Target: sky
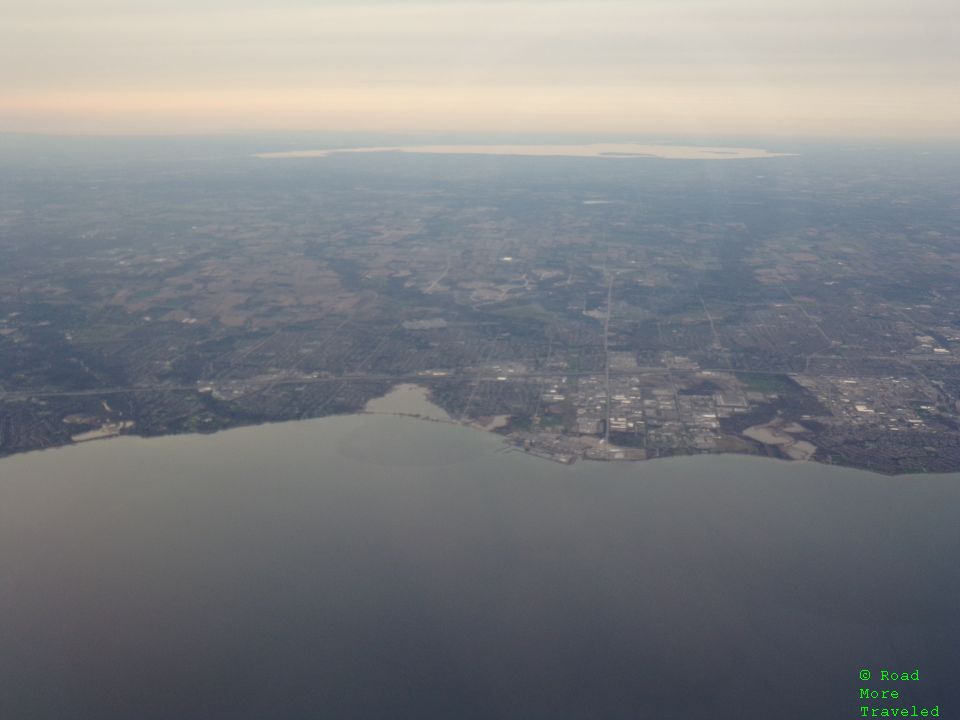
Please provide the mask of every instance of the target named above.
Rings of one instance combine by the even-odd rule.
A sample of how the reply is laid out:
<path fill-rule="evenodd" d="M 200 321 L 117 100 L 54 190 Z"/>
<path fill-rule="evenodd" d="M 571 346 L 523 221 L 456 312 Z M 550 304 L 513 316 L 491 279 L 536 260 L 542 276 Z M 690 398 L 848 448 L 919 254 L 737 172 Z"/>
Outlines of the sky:
<path fill-rule="evenodd" d="M 491 0 L 481 2 L 417 0 L 0 0 L 0 131 L 148 134 L 291 130 L 403 132 L 462 131 L 631 134 L 841 136 L 956 139 L 960 133 L 960 7 L 958 0 Z"/>

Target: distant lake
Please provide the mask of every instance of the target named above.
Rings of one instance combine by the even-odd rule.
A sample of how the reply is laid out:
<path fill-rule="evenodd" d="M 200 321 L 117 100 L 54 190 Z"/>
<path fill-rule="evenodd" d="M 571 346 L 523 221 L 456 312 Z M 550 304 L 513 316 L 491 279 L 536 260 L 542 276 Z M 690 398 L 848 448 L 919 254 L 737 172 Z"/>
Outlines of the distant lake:
<path fill-rule="evenodd" d="M 616 159 L 656 158 L 667 159 L 723 160 L 786 157 L 790 154 L 770 152 L 762 149 L 734 147 L 717 147 L 652 145 L 633 143 L 597 143 L 599 144 L 560 145 L 434 145 L 391 147 L 342 148 L 261 153 L 257 157 L 267 159 L 325 157 L 335 154 L 354 153 L 400 153 L 521 156 L 548 157 L 586 157 Z"/>
<path fill-rule="evenodd" d="M 214 720 L 584 718 L 858 718 L 860 668 L 920 669 L 921 681 L 902 689 L 909 705 L 939 704 L 946 718 L 960 713 L 960 522 L 960 476 L 886 477 L 846 469 L 732 456 L 708 456 L 633 464 L 581 463 L 568 467 L 509 451 L 491 434 L 451 424 L 380 415 L 357 415 L 240 429 L 209 436 L 116 439 L 0 460 L 0 717 L 15 720 Z"/>

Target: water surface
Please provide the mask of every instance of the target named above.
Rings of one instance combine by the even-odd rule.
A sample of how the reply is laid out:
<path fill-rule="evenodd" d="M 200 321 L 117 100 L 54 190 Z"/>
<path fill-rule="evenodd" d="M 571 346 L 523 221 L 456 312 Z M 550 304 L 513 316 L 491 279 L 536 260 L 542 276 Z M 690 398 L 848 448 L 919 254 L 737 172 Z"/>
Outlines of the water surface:
<path fill-rule="evenodd" d="M 711 147 L 668 145 L 654 145 L 635 143 L 597 143 L 593 144 L 548 145 L 544 144 L 504 145 L 427 145 L 415 146 L 342 148 L 261 153 L 255 156 L 264 159 L 324 157 L 336 154 L 349 153 L 396 153 L 523 156 L 544 157 L 586 157 L 616 159 L 658 158 L 665 159 L 725 160 L 785 157 L 790 154 L 771 152 L 763 149 L 734 147 Z"/>
<path fill-rule="evenodd" d="M 455 425 L 382 415 L 362 415 L 240 429 L 214 435 L 110 440 L 0 460 L 0 717 L 36 720 L 213 720 L 347 718 L 857 718 L 860 667 L 920 668 L 924 680 L 907 690 L 910 703 L 940 705 L 946 718 L 960 711 L 956 670 L 960 666 L 958 476 L 888 477 L 818 465 L 711 456 L 633 464 L 579 463 L 569 468 L 508 451 L 493 435 Z"/>

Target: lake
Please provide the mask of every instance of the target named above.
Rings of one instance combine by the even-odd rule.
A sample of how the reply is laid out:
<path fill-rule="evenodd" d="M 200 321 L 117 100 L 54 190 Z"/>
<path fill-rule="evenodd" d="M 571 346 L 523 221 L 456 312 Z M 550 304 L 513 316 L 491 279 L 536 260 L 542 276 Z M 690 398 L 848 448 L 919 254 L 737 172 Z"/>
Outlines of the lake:
<path fill-rule="evenodd" d="M 579 157 L 617 159 L 632 159 L 653 158 L 683 160 L 725 160 L 788 157 L 793 155 L 786 153 L 776 153 L 762 149 L 738 147 L 714 147 L 628 143 L 593 143 L 560 145 L 538 144 L 510 145 L 432 145 L 385 147 L 340 148 L 259 153 L 256 158 L 269 159 L 325 157 L 336 154 L 353 153 L 384 153 L 479 155 L 494 155 L 544 157 Z"/>
<path fill-rule="evenodd" d="M 732 456 L 708 456 L 630 464 L 581 462 L 569 467 L 506 451 L 496 436 L 453 424 L 371 414 L 244 428 L 209 436 L 119 438 L 0 460 L 0 717 L 27 720 L 401 718 L 859 718 L 859 687 L 900 688 L 906 705 L 941 706 L 944 718 L 960 713 L 960 551 L 960 476 L 885 477 L 848 469 Z M 919 682 L 861 683 L 860 669 L 920 670 Z"/>

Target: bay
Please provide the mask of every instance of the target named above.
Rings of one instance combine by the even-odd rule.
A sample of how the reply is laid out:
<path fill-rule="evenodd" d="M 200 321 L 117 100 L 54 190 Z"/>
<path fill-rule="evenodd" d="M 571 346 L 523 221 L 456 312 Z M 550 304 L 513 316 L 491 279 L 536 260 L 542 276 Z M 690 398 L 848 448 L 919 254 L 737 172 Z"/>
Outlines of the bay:
<path fill-rule="evenodd" d="M 0 460 L 0 717 L 37 719 L 470 718 L 642 718 L 859 717 L 859 687 L 895 687 L 858 680 L 860 669 L 920 670 L 921 680 L 901 689 L 909 705 L 960 709 L 960 602 L 960 476 L 887 477 L 841 468 L 731 456 L 703 456 L 633 464 L 584 462 L 568 467 L 505 450 L 497 436 L 448 423 L 369 414 L 238 429 L 209 436 L 116 439 Z"/>

